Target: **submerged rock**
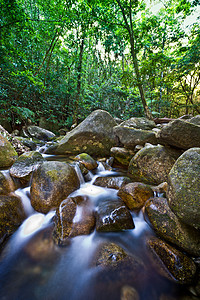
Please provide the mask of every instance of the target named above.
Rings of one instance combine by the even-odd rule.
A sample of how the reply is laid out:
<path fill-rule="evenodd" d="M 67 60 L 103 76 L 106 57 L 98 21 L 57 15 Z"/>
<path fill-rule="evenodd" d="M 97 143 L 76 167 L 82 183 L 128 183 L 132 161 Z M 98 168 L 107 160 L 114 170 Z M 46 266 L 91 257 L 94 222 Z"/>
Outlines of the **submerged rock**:
<path fill-rule="evenodd" d="M 179 151 L 159 145 L 155 146 L 149 145 L 137 152 L 137 153 L 131 160 L 128 169 L 129 173 L 133 176 L 134 181 L 141 181 L 153 184 L 159 184 L 168 180 L 168 175 L 173 165 L 181 153 Z"/>
<path fill-rule="evenodd" d="M 63 162 L 49 161 L 50 162 L 45 162 L 41 164 L 38 168 L 33 174 L 31 188 L 30 192 L 31 194 L 31 203 L 34 209 L 37 211 L 45 213 L 54 208 L 57 208 L 64 199 L 71 193 L 77 189 L 80 185 L 78 177 L 73 167 L 69 164 Z"/>
<path fill-rule="evenodd" d="M 95 167 L 96 169 L 98 165 L 97 163 L 91 156 L 86 153 L 82 153 L 78 155 L 74 158 L 84 165 L 86 169 L 91 170 L 95 169 Z"/>
<path fill-rule="evenodd" d="M 168 144 L 175 147 L 188 150 L 187 149 L 195 147 L 200 147 L 200 126 L 196 125 L 180 119 L 178 119 L 172 122 L 171 122 L 161 129 L 159 138 L 159 142 L 163 144 Z"/>
<path fill-rule="evenodd" d="M 19 227 L 26 217 L 20 198 L 16 196 L 7 196 L 1 195 L 0 198 L 0 243 L 1 243 L 9 236 Z"/>
<path fill-rule="evenodd" d="M 175 248 L 163 241 L 157 238 L 153 237 L 147 240 L 147 245 L 150 251 L 148 253 L 153 265 L 159 274 L 171 280 L 180 284 L 186 284 L 191 283 L 194 278 L 196 272 L 196 268 L 195 264 L 192 259 L 187 256 Z"/>
<path fill-rule="evenodd" d="M 108 156 L 110 152 L 110 148 L 115 145 L 115 137 L 113 133 L 113 127 L 116 126 L 116 123 L 112 117 L 108 112 L 101 110 L 96 110 L 90 114 L 87 118 L 76 127 L 68 133 L 67 133 L 65 137 L 58 142 L 57 146 L 54 146 L 51 150 L 51 146 L 48 150 L 48 153 L 59 154 L 78 154 L 81 152 L 85 152 L 93 156 Z"/>
<path fill-rule="evenodd" d="M 122 287 L 121 292 L 121 296 L 120 300 L 140 300 L 140 298 L 138 293 L 136 289 L 131 286 L 127 285 L 126 285 Z"/>
<path fill-rule="evenodd" d="M 124 176 L 121 176 L 117 177 L 97 177 L 93 184 L 99 186 L 108 188 L 119 189 L 126 184 L 131 182 L 130 178 Z"/>
<path fill-rule="evenodd" d="M 16 178 L 23 179 L 23 181 L 29 181 L 31 176 L 32 172 L 38 168 L 40 164 L 42 164 L 45 160 L 39 152 L 34 151 L 30 151 L 23 154 L 19 157 L 11 167 L 10 170 L 10 174 L 11 176 Z"/>
<path fill-rule="evenodd" d="M 169 205 L 172 210 L 183 222 L 196 228 L 200 230 L 200 148 L 192 148 L 183 153 L 176 162 L 171 170 L 169 174 L 168 184 L 169 186 L 167 194 Z"/>
<path fill-rule="evenodd" d="M 57 217 L 56 226 L 54 232 L 54 239 L 56 243 L 60 245 L 64 245 L 68 243 L 68 239 L 80 235 L 86 235 L 91 233 L 94 228 L 95 224 L 95 219 L 93 210 L 91 206 L 87 197 L 77 196 L 79 197 L 69 197 L 61 203 L 59 208 L 56 213 Z"/>
<path fill-rule="evenodd" d="M 103 200 L 100 202 L 96 211 L 96 230 L 105 232 L 112 231 L 120 231 L 128 229 L 133 229 L 134 225 L 132 217 L 129 211 L 122 200 L 118 198 L 116 199 L 109 199 Z"/>
<path fill-rule="evenodd" d="M 105 299 L 119 299 L 119 294 L 122 288 L 126 285 L 143 286 L 145 283 L 146 275 L 147 275 L 145 266 L 141 259 L 137 256 L 130 255 L 121 247 L 115 243 L 111 242 L 104 243 L 99 245 L 94 256 L 93 262 L 93 266 L 98 269 L 96 284 L 95 289 L 98 296 L 98 290 L 101 294 L 103 288 L 104 294 Z M 114 285 L 114 290 L 112 289 Z"/>
<path fill-rule="evenodd" d="M 159 236 L 167 241 L 172 243 L 176 245 L 181 249 L 194 256 L 200 256 L 200 235 L 198 230 L 181 222 L 171 210 L 168 204 L 167 199 L 163 198 L 157 198 L 152 198 L 148 200 L 145 206 L 145 212 L 148 218 L 148 221 L 155 231 Z"/>
<path fill-rule="evenodd" d="M 23 250 L 29 258 L 35 262 L 39 262 L 41 263 L 48 262 L 52 264 L 58 257 L 58 253 L 57 253 L 55 245 L 52 238 L 53 228 L 54 227 L 50 226 L 46 228 L 41 230 L 35 234 L 33 238 L 26 244 Z"/>
<path fill-rule="evenodd" d="M 14 148 L 8 140 L 0 134 L 0 168 L 9 167 L 14 163 L 18 156 L 17 153 Z"/>
<path fill-rule="evenodd" d="M 136 182 L 132 183 L 127 184 L 120 188 L 118 195 L 124 202 L 130 210 L 142 208 L 145 203 L 149 198 L 153 197 L 154 194 L 150 186 L 147 185 L 142 183 Z"/>

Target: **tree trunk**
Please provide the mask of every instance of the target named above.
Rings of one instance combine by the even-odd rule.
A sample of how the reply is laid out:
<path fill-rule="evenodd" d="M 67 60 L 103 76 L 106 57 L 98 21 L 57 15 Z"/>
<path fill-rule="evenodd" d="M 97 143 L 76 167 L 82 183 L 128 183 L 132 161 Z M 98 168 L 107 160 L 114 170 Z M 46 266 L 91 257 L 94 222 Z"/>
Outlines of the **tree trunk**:
<path fill-rule="evenodd" d="M 78 75 L 77 78 L 77 91 L 75 101 L 75 107 L 73 117 L 73 123 L 77 123 L 77 115 L 80 98 L 81 88 L 82 66 L 83 57 L 84 45 L 84 35 L 83 37 L 80 46 L 79 58 L 77 70 Z"/>
<path fill-rule="evenodd" d="M 144 113 L 147 119 L 153 120 L 152 114 L 151 113 L 148 107 L 145 97 L 143 87 L 141 80 L 139 69 L 138 62 L 134 47 L 134 40 L 132 36 L 130 36 L 131 50 L 131 54 L 133 61 L 134 68 L 137 82 L 137 85 L 139 90 L 142 103 L 144 109 Z"/>

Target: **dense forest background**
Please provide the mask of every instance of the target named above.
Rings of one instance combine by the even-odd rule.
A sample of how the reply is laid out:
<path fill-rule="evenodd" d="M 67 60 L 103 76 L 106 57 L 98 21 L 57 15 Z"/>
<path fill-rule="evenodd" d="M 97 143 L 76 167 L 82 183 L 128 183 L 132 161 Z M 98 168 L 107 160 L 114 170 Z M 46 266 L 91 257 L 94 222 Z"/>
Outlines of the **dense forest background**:
<path fill-rule="evenodd" d="M 0 102 L 0 118 L 9 121 L 13 128 L 17 124 L 25 124 L 28 119 L 37 124 L 42 121 L 60 127 L 69 127 L 75 122 L 79 122 L 95 109 L 105 109 L 115 117 L 126 119 L 133 116 L 162 117 L 178 117 L 184 114 L 200 114 L 200 24 L 197 12 L 200 11 L 200 4 L 198 0 L 141 1 L 133 0 L 35 0 L 0 0 Z"/>

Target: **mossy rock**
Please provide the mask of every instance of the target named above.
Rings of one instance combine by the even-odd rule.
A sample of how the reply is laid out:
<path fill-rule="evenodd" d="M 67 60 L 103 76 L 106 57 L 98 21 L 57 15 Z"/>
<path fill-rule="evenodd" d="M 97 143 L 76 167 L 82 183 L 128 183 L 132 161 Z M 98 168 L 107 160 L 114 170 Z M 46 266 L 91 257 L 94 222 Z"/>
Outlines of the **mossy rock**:
<path fill-rule="evenodd" d="M 110 151 L 111 156 L 114 157 L 115 161 L 125 166 L 128 166 L 130 162 L 130 161 L 134 155 L 135 155 L 137 151 L 132 151 L 132 150 L 121 147 L 112 147 Z"/>
<path fill-rule="evenodd" d="M 74 158 L 77 160 L 85 166 L 88 170 L 92 170 L 96 168 L 97 168 L 98 164 L 97 164 L 96 160 L 93 159 L 89 154 L 85 153 L 82 153 L 78 155 Z"/>
<path fill-rule="evenodd" d="M 73 167 L 69 164 L 62 162 L 52 161 L 48 161 L 50 162 L 45 162 L 41 164 L 38 168 L 33 174 L 31 188 L 30 193 L 31 191 L 31 203 L 34 209 L 39 212 L 46 213 L 52 209 L 58 208 L 60 204 L 68 195 L 74 191 L 79 188 L 80 184 L 78 177 Z"/>
<path fill-rule="evenodd" d="M 18 155 L 14 148 L 11 144 L 6 138 L 1 135 L 0 136 L 0 168 L 9 167 L 14 163 L 18 156 Z"/>
<path fill-rule="evenodd" d="M 20 198 L 16 196 L 9 196 L 1 195 L 0 198 L 0 242 L 2 242 L 16 230 L 21 224 L 25 219 L 26 217 Z"/>
<path fill-rule="evenodd" d="M 171 170 L 169 174 L 168 183 L 169 188 L 167 194 L 169 205 L 172 210 L 177 216 L 180 219 L 185 223 L 194 227 L 200 230 L 200 148 L 192 148 L 183 153 L 176 162 Z"/>
<path fill-rule="evenodd" d="M 192 282 L 194 278 L 196 272 L 196 268 L 195 264 L 192 259 L 187 256 L 183 253 L 178 250 L 167 243 L 157 238 L 153 237 L 147 240 L 147 244 L 149 251 L 148 251 L 151 262 L 152 261 L 153 265 L 160 275 L 165 277 L 177 283 L 182 284 L 188 284 Z"/>
<path fill-rule="evenodd" d="M 127 184 L 120 188 L 118 195 L 124 202 L 130 210 L 142 208 L 145 203 L 149 198 L 153 197 L 154 194 L 150 186 L 147 185 L 139 182 L 133 182 L 135 183 L 131 183 Z"/>
<path fill-rule="evenodd" d="M 156 198 L 151 198 L 146 202 L 145 207 L 145 212 L 146 216 L 145 217 L 150 225 L 151 225 L 157 234 L 163 239 L 178 246 L 181 249 L 191 255 L 196 256 L 200 256 L 200 237 L 199 230 L 187 225 L 182 222 L 177 217 L 171 210 L 168 204 L 167 199 L 163 198 L 155 197 Z"/>
<path fill-rule="evenodd" d="M 23 154 L 19 157 L 11 167 L 10 170 L 10 175 L 13 177 L 17 178 L 22 179 L 26 182 L 30 180 L 30 175 L 31 177 L 32 172 L 38 168 L 40 164 L 42 164 L 45 160 L 39 152 L 34 151 L 30 151 Z"/>
<path fill-rule="evenodd" d="M 169 172 L 177 159 L 181 154 L 181 152 L 177 150 L 159 145 L 155 146 L 151 145 L 147 145 L 142 149 L 137 152 L 135 156 L 131 160 L 128 169 L 128 171 L 132 177 L 136 181 L 141 181 L 145 183 L 155 184 L 159 184 L 165 181 L 167 181 Z"/>

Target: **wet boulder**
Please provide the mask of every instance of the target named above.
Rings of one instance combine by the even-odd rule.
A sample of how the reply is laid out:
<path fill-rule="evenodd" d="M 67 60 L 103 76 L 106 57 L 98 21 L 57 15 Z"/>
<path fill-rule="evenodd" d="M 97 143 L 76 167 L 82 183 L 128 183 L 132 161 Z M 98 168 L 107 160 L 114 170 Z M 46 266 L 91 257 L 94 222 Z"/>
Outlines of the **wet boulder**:
<path fill-rule="evenodd" d="M 13 177 L 21 179 L 24 182 L 28 182 L 33 171 L 37 169 L 38 168 L 40 164 L 42 164 L 45 160 L 39 152 L 34 151 L 30 151 L 23 154 L 19 157 L 11 167 L 10 170 L 10 175 Z"/>
<path fill-rule="evenodd" d="M 192 259 L 187 256 L 178 250 L 167 243 L 157 238 L 153 237 L 148 239 L 147 244 L 149 250 L 148 253 L 153 265 L 159 274 L 177 283 L 182 284 L 187 284 L 191 283 L 194 278 L 196 271 L 196 266 Z"/>
<path fill-rule="evenodd" d="M 139 182 L 135 182 L 133 183 L 129 183 L 120 188 L 119 192 L 118 190 L 118 195 L 124 202 L 130 210 L 142 208 L 145 203 L 149 198 L 153 197 L 154 194 L 150 186 L 147 185 Z"/>
<path fill-rule="evenodd" d="M 125 166 L 128 166 L 132 157 L 135 155 L 137 151 L 132 151 L 132 150 L 121 147 L 112 147 L 110 151 L 111 156 L 114 157 L 115 161 Z"/>
<path fill-rule="evenodd" d="M 180 119 L 171 122 L 162 128 L 159 135 L 159 143 L 163 144 L 167 144 L 179 148 L 187 150 L 187 149 L 195 147 L 200 147 L 200 126 L 196 125 Z"/>
<path fill-rule="evenodd" d="M 16 185 L 9 173 L 9 171 L 0 171 L 0 195 L 5 195 L 9 194 L 9 193 L 14 191 L 16 187 Z"/>
<path fill-rule="evenodd" d="M 185 223 L 194 227 L 200 229 L 200 148 L 191 148 L 182 154 L 176 162 L 172 168 L 169 174 L 168 183 L 168 189 L 167 196 L 170 207 L 175 214 L 180 219 Z"/>
<path fill-rule="evenodd" d="M 30 191 L 31 197 L 31 203 L 34 209 L 39 212 L 46 213 L 50 210 L 59 207 L 60 203 L 71 193 L 77 189 L 80 185 L 78 177 L 73 167 L 69 164 L 62 162 L 52 161 L 48 161 L 50 162 L 45 162 L 41 164 L 33 174 L 31 187 Z"/>
<path fill-rule="evenodd" d="M 56 212 L 56 225 L 54 231 L 54 239 L 56 243 L 60 245 L 64 245 L 68 243 L 68 239 L 77 236 L 82 235 L 86 235 L 91 233 L 95 226 L 95 219 L 93 210 L 91 206 L 87 197 L 78 196 L 76 197 L 69 197 L 62 202 Z"/>
<path fill-rule="evenodd" d="M 155 197 L 150 199 L 146 202 L 145 209 L 146 218 L 148 222 L 153 228 L 158 235 L 165 240 L 172 243 L 176 245 L 181 249 L 191 255 L 196 256 L 200 256 L 200 235 L 198 230 L 181 222 L 171 210 L 168 204 L 167 199 L 159 197 Z"/>
<path fill-rule="evenodd" d="M 82 153 L 78 155 L 74 158 L 84 165 L 85 168 L 89 170 L 93 170 L 93 169 L 97 168 L 98 164 L 97 164 L 96 160 L 94 160 L 91 156 L 86 153 Z"/>
<path fill-rule="evenodd" d="M 129 119 L 121 123 L 120 122 L 120 126 L 127 127 L 136 128 L 134 129 L 150 130 L 157 126 L 156 125 L 154 121 L 148 119 L 143 117 L 133 117 Z"/>
<path fill-rule="evenodd" d="M 121 144 L 123 144 L 125 148 L 129 149 L 134 150 L 135 146 L 138 145 L 143 145 L 146 143 L 157 144 L 157 141 L 155 133 L 152 131 L 148 130 L 134 129 L 136 128 L 127 127 L 119 125 L 113 128 L 115 134 L 118 138 Z"/>
<path fill-rule="evenodd" d="M 142 181 L 148 183 L 155 184 L 159 184 L 165 181 L 167 181 L 169 172 L 177 159 L 180 155 L 180 151 L 167 147 L 159 145 L 155 146 L 151 145 L 149 145 L 140 150 L 136 154 L 131 160 L 129 165 L 128 170 L 132 177 L 136 181 Z"/>
<path fill-rule="evenodd" d="M 11 144 L 7 139 L 7 138 L 0 134 L 0 168 L 10 167 L 15 161 L 16 160 L 18 156 L 17 153 L 14 148 Z"/>
<path fill-rule="evenodd" d="M 110 148 L 115 145 L 115 137 L 113 131 L 113 127 L 116 126 L 116 123 L 112 117 L 108 112 L 101 110 L 96 110 L 90 114 L 87 118 L 76 127 L 68 133 L 67 133 L 65 137 L 58 142 L 57 146 L 48 149 L 48 153 L 57 154 L 78 154 L 82 152 L 87 153 L 92 156 L 107 156 L 110 152 Z"/>
<path fill-rule="evenodd" d="M 28 136 L 34 138 L 38 139 L 39 140 L 49 141 L 56 136 L 55 135 L 53 132 L 52 132 L 43 128 L 36 126 L 30 125 L 32 126 L 29 126 L 25 129 L 27 133 Z"/>
<path fill-rule="evenodd" d="M 17 229 L 25 219 L 26 217 L 20 198 L 16 196 L 9 196 L 1 195 L 0 198 L 0 243 L 1 243 L 14 232 L 17 230 Z"/>
<path fill-rule="evenodd" d="M 101 201 L 98 206 L 96 212 L 96 230 L 99 231 L 103 232 L 114 231 L 120 231 L 128 229 L 133 229 L 134 225 L 132 217 L 129 211 L 124 203 L 121 199 L 117 198 L 115 199 L 106 199 Z"/>
<path fill-rule="evenodd" d="M 109 177 L 97 177 L 93 184 L 99 186 L 108 188 L 119 189 L 126 184 L 131 182 L 130 178 L 126 177 L 127 176 L 123 176 L 115 177 L 111 176 Z"/>

